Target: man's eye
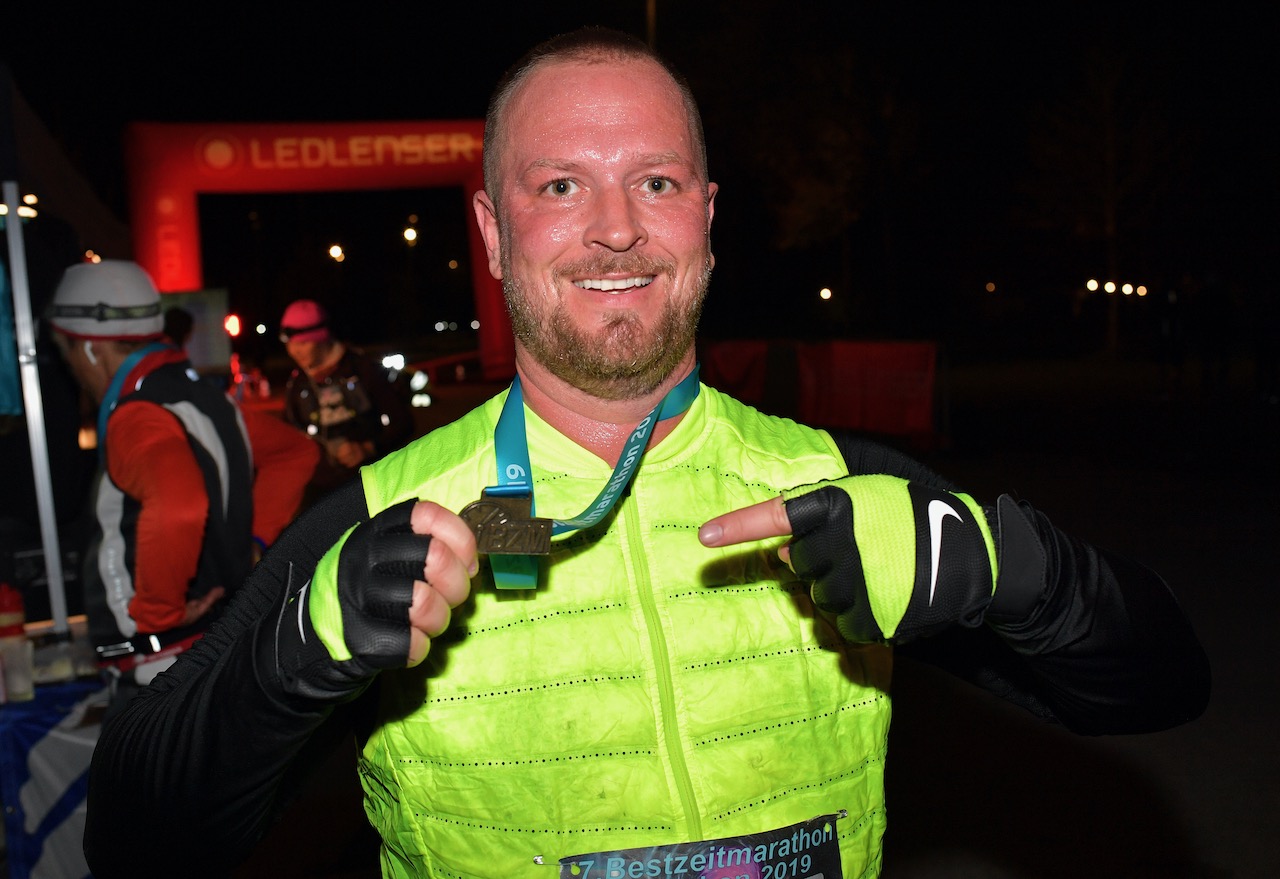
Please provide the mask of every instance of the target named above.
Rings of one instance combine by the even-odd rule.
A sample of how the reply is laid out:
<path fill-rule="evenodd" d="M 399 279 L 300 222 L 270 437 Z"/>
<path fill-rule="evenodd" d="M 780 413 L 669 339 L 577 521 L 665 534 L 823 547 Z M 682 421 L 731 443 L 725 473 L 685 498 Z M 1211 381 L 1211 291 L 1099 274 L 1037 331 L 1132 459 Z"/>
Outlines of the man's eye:
<path fill-rule="evenodd" d="M 655 177 L 646 181 L 646 189 L 653 193 L 665 193 L 670 191 L 674 186 L 673 182 L 667 178 Z"/>
<path fill-rule="evenodd" d="M 573 181 L 566 179 L 552 181 L 546 188 L 549 193 L 559 196 L 570 195 L 576 192 L 578 188 Z"/>

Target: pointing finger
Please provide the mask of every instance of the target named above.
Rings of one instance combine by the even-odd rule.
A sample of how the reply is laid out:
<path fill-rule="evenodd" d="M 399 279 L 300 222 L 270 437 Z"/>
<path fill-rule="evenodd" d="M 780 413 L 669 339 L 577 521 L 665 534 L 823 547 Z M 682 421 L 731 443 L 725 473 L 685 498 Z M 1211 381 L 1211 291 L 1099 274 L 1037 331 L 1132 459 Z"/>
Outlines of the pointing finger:
<path fill-rule="evenodd" d="M 708 547 L 728 546 L 750 541 L 790 535 L 792 531 L 782 497 L 778 496 L 751 506 L 742 508 L 711 519 L 700 528 L 698 535 L 701 542 Z"/>

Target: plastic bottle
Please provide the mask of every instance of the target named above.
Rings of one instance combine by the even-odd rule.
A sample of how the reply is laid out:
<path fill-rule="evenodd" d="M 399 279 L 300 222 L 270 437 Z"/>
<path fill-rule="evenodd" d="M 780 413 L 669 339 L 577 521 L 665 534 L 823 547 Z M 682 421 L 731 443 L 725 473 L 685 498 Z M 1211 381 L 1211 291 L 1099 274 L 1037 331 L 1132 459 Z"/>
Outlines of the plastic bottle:
<path fill-rule="evenodd" d="M 22 593 L 7 583 L 0 583 L 0 663 L 3 667 L 3 681 L 6 701 L 13 702 L 34 699 L 34 648 L 25 631 L 25 612 Z"/>

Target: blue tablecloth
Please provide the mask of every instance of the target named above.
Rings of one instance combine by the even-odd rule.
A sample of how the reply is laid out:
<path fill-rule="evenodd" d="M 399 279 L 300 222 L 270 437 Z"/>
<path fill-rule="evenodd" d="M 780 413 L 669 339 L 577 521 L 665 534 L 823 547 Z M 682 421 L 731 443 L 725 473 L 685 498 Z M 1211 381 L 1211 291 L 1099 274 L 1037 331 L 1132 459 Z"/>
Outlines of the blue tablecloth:
<path fill-rule="evenodd" d="M 37 686 L 34 700 L 0 705 L 0 798 L 5 810 L 5 835 L 10 879 L 83 879 L 90 875 L 82 851 L 82 843 L 89 762 L 98 737 L 100 710 L 106 703 L 107 689 L 98 681 L 76 681 L 62 684 Z"/>

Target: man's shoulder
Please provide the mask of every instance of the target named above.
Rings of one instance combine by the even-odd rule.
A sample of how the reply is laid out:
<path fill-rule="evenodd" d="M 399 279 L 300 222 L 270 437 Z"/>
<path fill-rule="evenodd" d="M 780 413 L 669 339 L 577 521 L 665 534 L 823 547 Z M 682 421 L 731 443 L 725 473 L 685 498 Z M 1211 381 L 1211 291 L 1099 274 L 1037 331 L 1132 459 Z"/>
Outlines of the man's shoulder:
<path fill-rule="evenodd" d="M 765 412 L 722 391 L 704 385 L 702 391 L 706 398 L 709 417 L 724 429 L 757 432 L 774 439 L 787 438 L 808 439 L 824 443 L 830 440 L 825 430 L 798 422 L 788 417 Z"/>
<path fill-rule="evenodd" d="M 715 389 L 704 386 L 707 423 L 703 426 L 712 442 L 728 450 L 734 455 L 744 455 L 761 463 L 768 461 L 795 462 L 802 460 L 824 461 L 841 457 L 828 431 L 797 422 L 789 418 L 764 412 Z"/>
<path fill-rule="evenodd" d="M 500 405 L 498 398 L 491 398 L 470 410 L 458 418 L 431 430 L 405 447 L 406 451 L 416 448 L 420 451 L 430 448 L 440 449 L 461 446 L 465 449 L 477 445 L 476 440 L 482 438 L 480 445 L 485 445 L 492 441 Z"/>
<path fill-rule="evenodd" d="M 493 445 L 494 430 L 505 392 L 478 406 L 456 420 L 436 428 L 362 469 L 366 490 L 375 483 L 394 495 L 401 493 L 401 488 L 389 488 L 395 486 L 418 485 L 432 479 L 445 477 L 450 471 L 460 466 L 465 467 L 478 458 L 489 453 Z"/>
<path fill-rule="evenodd" d="M 180 422 L 163 402 L 135 394 L 122 399 L 112 410 L 108 422 L 109 436 L 119 436 L 132 434 L 136 431 L 161 430 L 181 436 L 183 432 Z"/>
<path fill-rule="evenodd" d="M 234 404 L 222 388 L 216 385 L 212 379 L 196 373 L 189 361 L 181 360 L 162 364 L 147 373 L 133 390 L 121 397 L 117 405 L 148 403 L 165 406 L 181 402 L 195 402 L 204 407 L 215 406 L 230 410 L 234 408 Z"/>
<path fill-rule="evenodd" d="M 361 348 L 348 345 L 339 360 L 333 372 L 334 376 L 350 374 L 366 382 L 378 379 L 386 380 L 387 375 L 386 370 L 380 361 Z"/>

